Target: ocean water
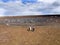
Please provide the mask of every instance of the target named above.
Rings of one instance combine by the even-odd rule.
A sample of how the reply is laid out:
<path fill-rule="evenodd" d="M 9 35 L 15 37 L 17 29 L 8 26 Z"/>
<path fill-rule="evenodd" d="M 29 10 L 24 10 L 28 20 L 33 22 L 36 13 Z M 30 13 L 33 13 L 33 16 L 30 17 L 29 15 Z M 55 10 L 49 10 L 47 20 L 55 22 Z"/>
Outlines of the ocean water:
<path fill-rule="evenodd" d="M 60 0 L 0 0 L 0 16 L 21 16 L 34 15 L 47 15 L 50 14 L 48 15 L 53 14 L 60 14 Z"/>

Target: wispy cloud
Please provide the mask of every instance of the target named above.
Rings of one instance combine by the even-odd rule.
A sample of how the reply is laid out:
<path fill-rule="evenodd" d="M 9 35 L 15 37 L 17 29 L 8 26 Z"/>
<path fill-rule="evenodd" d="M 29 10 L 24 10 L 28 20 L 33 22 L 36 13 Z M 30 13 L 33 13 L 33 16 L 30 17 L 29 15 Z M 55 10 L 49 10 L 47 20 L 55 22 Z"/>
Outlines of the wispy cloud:
<path fill-rule="evenodd" d="M 55 2 L 57 0 L 38 0 L 38 1 L 46 3 L 50 3 L 51 4 Z"/>
<path fill-rule="evenodd" d="M 0 8 L 0 16 L 4 16 L 5 14 L 4 13 L 6 10 L 2 8 Z"/>
<path fill-rule="evenodd" d="M 60 0 L 36 0 L 38 1 L 32 4 L 32 3 L 23 4 L 21 1 L 22 0 L 18 0 L 14 2 L 11 1 L 6 3 L 0 1 L 0 15 L 3 16 L 15 16 L 20 15 L 20 16 L 24 15 L 22 16 L 27 15 L 37 15 L 50 14 L 60 14 Z"/>

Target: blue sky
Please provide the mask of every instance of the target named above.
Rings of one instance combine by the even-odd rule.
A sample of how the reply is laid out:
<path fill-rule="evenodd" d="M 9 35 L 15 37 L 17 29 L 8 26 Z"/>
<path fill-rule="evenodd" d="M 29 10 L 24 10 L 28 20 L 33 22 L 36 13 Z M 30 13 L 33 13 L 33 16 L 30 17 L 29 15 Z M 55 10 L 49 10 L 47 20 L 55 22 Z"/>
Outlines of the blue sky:
<path fill-rule="evenodd" d="M 20 0 L 23 2 L 36 2 L 38 0 Z M 18 1 L 16 0 L 0 0 L 3 2 L 15 1 Z"/>
<path fill-rule="evenodd" d="M 0 0 L 0 16 L 19 16 L 32 15 L 45 15 L 48 14 L 46 15 L 51 14 L 60 14 L 60 0 Z"/>

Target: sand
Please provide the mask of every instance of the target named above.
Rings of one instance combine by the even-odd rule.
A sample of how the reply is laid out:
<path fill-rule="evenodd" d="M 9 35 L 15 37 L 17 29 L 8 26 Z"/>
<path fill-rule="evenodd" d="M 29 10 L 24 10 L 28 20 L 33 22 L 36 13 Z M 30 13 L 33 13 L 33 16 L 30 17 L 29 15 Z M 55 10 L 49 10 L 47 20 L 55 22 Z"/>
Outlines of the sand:
<path fill-rule="evenodd" d="M 35 30 L 34 32 L 30 31 L 28 31 L 26 30 L 30 27 L 26 26 L 10 26 L 0 25 L 0 45 L 60 45 L 60 25 L 58 26 L 59 25 L 50 26 L 52 25 L 48 26 L 34 26 Z"/>

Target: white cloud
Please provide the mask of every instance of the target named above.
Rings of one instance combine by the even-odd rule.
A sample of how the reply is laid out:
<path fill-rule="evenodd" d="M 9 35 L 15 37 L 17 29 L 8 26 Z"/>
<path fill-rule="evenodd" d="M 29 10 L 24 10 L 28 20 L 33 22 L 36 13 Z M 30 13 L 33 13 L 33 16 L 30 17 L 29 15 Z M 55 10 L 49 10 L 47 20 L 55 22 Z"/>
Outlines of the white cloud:
<path fill-rule="evenodd" d="M 52 12 L 59 13 L 60 13 L 60 6 L 58 7 L 53 9 Z"/>
<path fill-rule="evenodd" d="M 0 16 L 3 16 L 4 15 L 4 16 L 12 16 L 12 15 L 17 16 L 18 15 L 22 16 L 22 15 L 25 16 L 25 15 L 43 15 L 43 14 L 52 14 L 56 12 L 56 13 L 59 13 L 60 14 L 60 10 L 59 11 L 60 8 L 59 5 L 60 5 L 60 3 L 59 0 L 38 0 L 40 3 L 37 2 L 37 3 L 34 3 L 34 4 L 27 4 L 26 6 L 25 4 L 22 4 L 22 2 L 20 1 L 20 4 L 19 1 L 16 1 L 16 2 L 0 3 L 0 7 L 1 7 L 0 10 L 1 12 L 0 12 Z M 56 7 L 55 5 L 57 5 Z M 53 3 L 54 3 L 54 6 Z M 55 2 L 57 2 L 55 3 Z M 57 3 L 57 4 L 56 4 Z"/>
<path fill-rule="evenodd" d="M 0 16 L 4 16 L 5 10 L 6 9 L 0 8 Z"/>
<path fill-rule="evenodd" d="M 57 0 L 39 0 L 37 1 L 41 1 L 45 3 L 50 3 L 51 4 L 55 2 Z"/>

